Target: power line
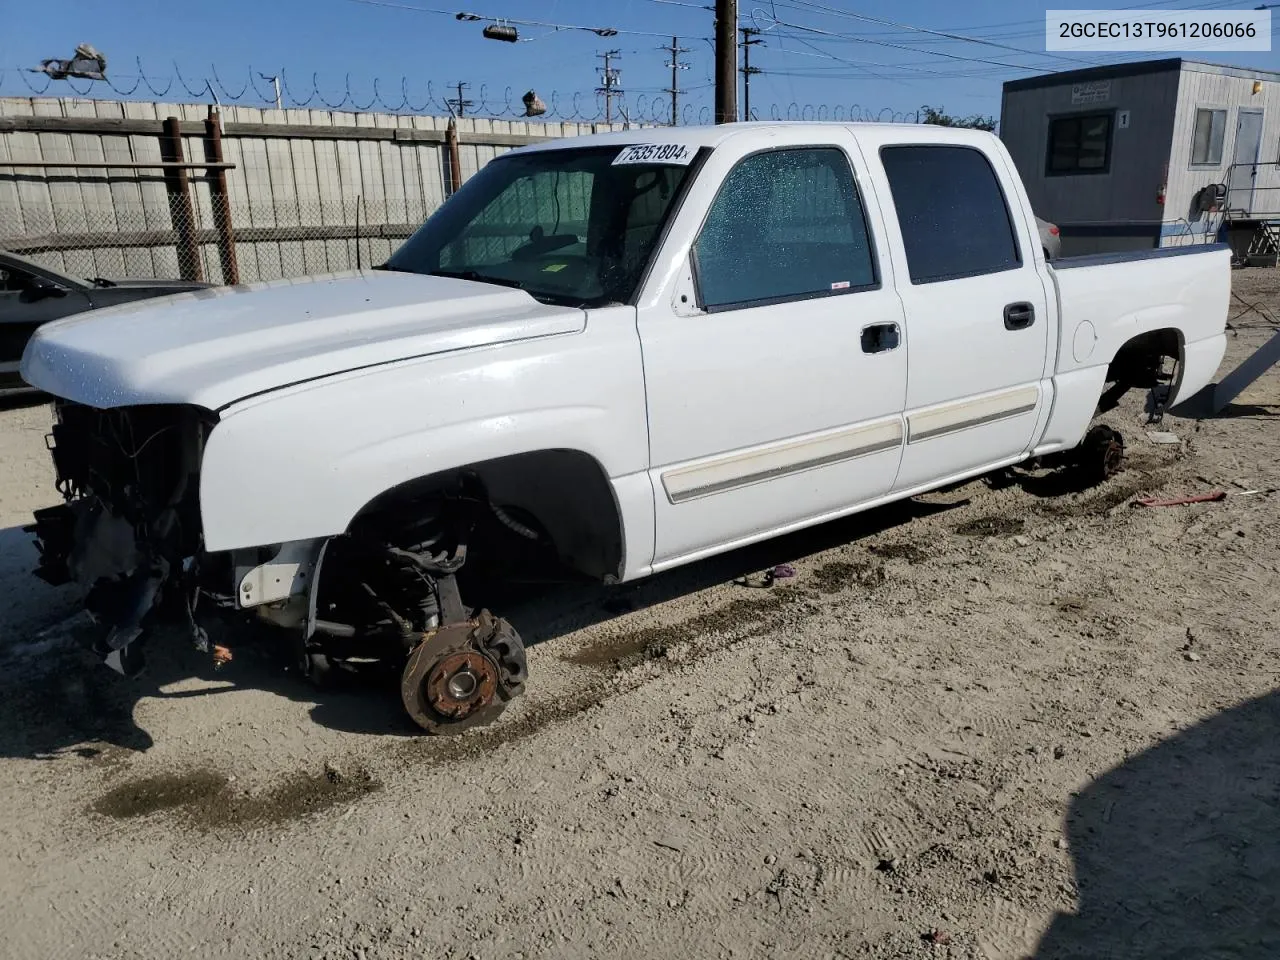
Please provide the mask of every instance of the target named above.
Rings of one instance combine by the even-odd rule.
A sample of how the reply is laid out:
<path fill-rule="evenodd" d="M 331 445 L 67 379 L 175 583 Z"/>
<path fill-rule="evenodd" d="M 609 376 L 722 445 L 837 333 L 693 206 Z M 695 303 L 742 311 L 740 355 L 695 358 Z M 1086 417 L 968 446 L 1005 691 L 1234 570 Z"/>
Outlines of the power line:
<path fill-rule="evenodd" d="M 915 26 L 881 18 L 842 10 L 809 0 L 781 0 L 782 5 L 794 8 L 815 10 L 828 15 L 892 27 L 904 32 L 921 34 L 1012 51 L 1026 55 L 1044 57 L 1078 63 L 1093 63 L 1079 58 L 1047 53 L 1028 49 L 968 35 Z"/>
<path fill-rule="evenodd" d="M 499 23 L 546 28 L 557 30 L 589 32 L 603 37 L 609 37 L 621 34 L 640 36 L 665 37 L 663 33 L 607 27 L 595 27 L 578 24 L 557 23 L 508 17 L 490 16 L 479 14 L 462 14 L 444 10 L 417 6 L 386 0 L 347 0 L 347 2 L 435 15 L 443 15 L 457 20 L 472 21 L 488 21 Z"/>
<path fill-rule="evenodd" d="M 791 39 L 809 48 L 809 52 L 791 49 L 779 48 L 784 55 L 813 58 L 827 60 L 854 67 L 868 73 L 866 68 L 875 67 L 921 75 L 921 80 L 925 77 L 980 79 L 1006 75 L 1008 71 L 1003 69 L 942 70 L 929 68 L 926 64 L 943 65 L 934 60 L 922 61 L 890 62 L 867 60 L 838 56 L 822 49 L 813 42 L 799 36 L 790 36 Z M 871 74 L 882 79 L 890 79 L 884 75 Z M 772 69 L 770 73 L 778 73 Z M 1029 70 L 1033 68 L 1021 68 Z"/>
<path fill-rule="evenodd" d="M 1187 6 L 1175 6 L 1176 0 L 1146 0 L 1146 2 L 1131 5 L 1109 8 L 1116 10 L 1146 10 L 1154 8 L 1160 8 L 1172 11 L 1185 10 L 1203 10 L 1239 8 L 1243 0 L 1213 0 L 1207 3 L 1194 3 Z M 992 24 L 972 25 L 945 29 L 983 30 L 995 27 L 1005 27 L 1039 23 L 1043 29 L 1044 21 L 1043 17 L 1024 20 L 1008 21 Z M 1026 35 L 1034 36 L 1039 35 L 1039 31 L 1034 31 Z"/>
<path fill-rule="evenodd" d="M 812 27 L 774 19 L 775 25 L 810 34 L 827 37 L 840 38 L 858 42 L 916 53 L 925 53 L 929 55 L 958 61 L 980 63 L 1004 68 L 1034 72 L 1042 72 L 1044 68 L 1034 67 L 977 57 L 972 57 L 941 51 L 924 51 L 902 44 L 873 40 L 869 38 L 840 34 Z M 793 36 L 790 38 L 805 42 L 801 38 Z M 841 60 L 842 58 L 830 55 L 832 59 Z"/>
<path fill-rule="evenodd" d="M 978 30 L 1014 27 L 1026 24 L 1038 24 L 1041 29 L 1033 30 L 1020 29 L 1010 32 L 983 33 L 983 38 L 989 40 L 1021 40 L 1044 37 L 1044 19 L 1009 21 L 998 24 L 984 25 L 972 27 L 938 28 L 942 33 L 948 30 L 964 30 L 971 34 Z M 1214 2 L 1185 7 L 1164 8 L 1179 11 L 1234 9 L 1240 6 L 1242 0 L 1214 0 Z M 881 32 L 868 32 L 863 36 L 874 37 L 904 37 L 913 35 L 909 31 L 889 30 Z M 922 44 L 956 42 L 947 37 L 924 36 L 916 38 L 915 42 Z M 1152 3 L 1140 4 L 1141 9 L 1152 9 Z M 1113 9 L 1119 10 L 1138 9 L 1134 7 L 1118 7 Z"/>
<path fill-rule="evenodd" d="M 898 64 L 879 61 L 837 57 L 828 53 L 797 50 L 781 50 L 782 55 L 832 61 L 839 66 L 824 67 L 816 66 L 783 70 L 771 67 L 768 72 L 769 76 L 790 76 L 815 79 L 843 79 L 851 76 L 846 68 L 851 67 L 858 71 L 857 79 L 870 75 L 887 80 L 900 80 L 904 79 L 925 80 L 938 78 L 987 81 L 993 76 L 1002 75 L 1003 71 L 989 69 L 968 71 L 964 70 L 939 70 L 907 64 Z M 792 38 L 800 43 L 810 45 L 801 38 Z M 887 73 L 874 72 L 869 68 L 879 68 Z M 893 71 L 899 71 L 901 75 L 895 75 Z"/>

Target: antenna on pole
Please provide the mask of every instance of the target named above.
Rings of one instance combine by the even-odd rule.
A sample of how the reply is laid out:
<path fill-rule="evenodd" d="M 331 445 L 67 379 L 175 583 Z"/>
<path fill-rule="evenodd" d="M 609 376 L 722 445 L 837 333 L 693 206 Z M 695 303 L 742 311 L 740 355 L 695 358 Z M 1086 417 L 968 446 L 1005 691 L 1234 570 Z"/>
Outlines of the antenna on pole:
<path fill-rule="evenodd" d="M 596 88 L 596 93 L 604 95 L 605 105 L 606 123 L 612 123 L 612 104 L 614 97 L 620 97 L 623 92 L 619 87 L 620 81 L 620 70 L 612 66 L 613 60 L 621 58 L 621 52 L 615 49 L 596 55 L 605 63 L 601 69 L 602 85 Z"/>
<path fill-rule="evenodd" d="M 678 45 L 678 37 L 673 36 L 669 47 L 660 48 L 670 53 L 672 59 L 666 64 L 671 70 L 671 86 L 665 92 L 669 93 L 671 100 L 671 126 L 678 126 L 678 97 L 684 92 L 678 88 L 678 71 L 688 69 L 688 64 L 679 62 L 679 54 L 691 52 L 689 48 L 683 48 Z"/>

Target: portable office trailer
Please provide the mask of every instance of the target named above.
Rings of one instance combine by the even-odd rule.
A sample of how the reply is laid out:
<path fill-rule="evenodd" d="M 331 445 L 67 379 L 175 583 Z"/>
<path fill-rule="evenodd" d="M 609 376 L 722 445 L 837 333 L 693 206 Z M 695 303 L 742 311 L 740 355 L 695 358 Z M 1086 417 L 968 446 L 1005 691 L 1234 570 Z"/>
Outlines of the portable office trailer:
<path fill-rule="evenodd" d="M 1226 218 L 1241 224 L 1280 218 L 1280 73 L 1172 58 L 1065 72 L 1012 81 L 1004 85 L 999 133 L 1015 160 L 1037 215 L 1060 225 L 1064 255 L 1201 242 L 1213 239 Z M 1228 188 L 1225 201 L 1215 203 L 1203 189 L 1218 183 Z"/>

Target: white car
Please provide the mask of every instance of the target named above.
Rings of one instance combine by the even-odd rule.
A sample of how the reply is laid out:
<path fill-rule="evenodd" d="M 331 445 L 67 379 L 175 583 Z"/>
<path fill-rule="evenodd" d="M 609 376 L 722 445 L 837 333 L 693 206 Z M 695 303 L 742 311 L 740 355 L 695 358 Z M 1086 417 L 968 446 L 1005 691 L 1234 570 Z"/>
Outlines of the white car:
<path fill-rule="evenodd" d="M 23 356 L 24 379 L 61 399 L 51 450 L 66 503 L 36 514 L 44 579 L 80 582 L 104 628 L 101 652 L 125 672 L 151 622 L 175 615 L 206 645 L 198 620 L 210 607 L 251 613 L 295 637 L 301 662 L 315 673 L 349 658 L 389 658 L 402 665 L 402 700 L 423 729 L 448 733 L 493 720 L 527 680 L 523 644 L 511 623 L 463 603 L 458 580 L 532 563 L 540 577 L 563 569 L 608 583 L 627 581 L 1034 458 L 1076 460 L 1100 477 L 1117 468 L 1122 441 L 1093 418 L 1128 387 L 1159 388 L 1162 361 L 1176 360 L 1178 375 L 1163 397 L 1173 404 L 1209 384 L 1224 353 L 1230 274 L 1227 248 L 1201 245 L 1046 261 L 1027 195 L 1004 145 L 990 133 L 934 126 L 768 123 L 622 132 L 548 142 L 512 151 L 487 164 L 378 270 L 184 294 L 53 322 L 38 330 Z"/>

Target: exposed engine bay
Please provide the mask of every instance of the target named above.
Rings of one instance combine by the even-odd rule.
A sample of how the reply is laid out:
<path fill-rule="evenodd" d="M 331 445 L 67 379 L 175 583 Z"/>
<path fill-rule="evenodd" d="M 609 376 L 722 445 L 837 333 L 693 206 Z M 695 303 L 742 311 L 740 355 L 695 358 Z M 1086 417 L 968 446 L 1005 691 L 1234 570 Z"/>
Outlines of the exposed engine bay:
<path fill-rule="evenodd" d="M 200 459 L 217 416 L 193 406 L 143 406 L 100 409 L 59 400 L 49 444 L 64 504 L 38 511 L 31 527 L 41 559 L 35 575 L 53 585 L 78 584 L 84 592 L 84 605 L 100 628 L 94 649 L 117 673 L 134 676 L 144 667 L 143 649 L 154 626 L 161 622 L 184 623 L 193 644 L 220 664 L 231 658 L 229 649 L 211 643 L 202 620 L 211 616 L 253 618 L 282 629 L 293 640 L 296 663 L 306 676 L 320 683 L 348 662 L 374 660 L 402 665 L 400 696 L 413 721 L 431 733 L 451 733 L 494 720 L 522 690 L 528 672 L 523 644 L 509 622 L 463 606 L 456 580 L 475 538 L 508 538 L 537 551 L 545 538 L 530 518 L 520 518 L 491 502 L 477 477 L 460 474 L 448 484 L 376 506 L 341 536 L 213 554 L 204 551 L 199 500 Z M 262 590 L 264 572 L 276 588 Z"/>

